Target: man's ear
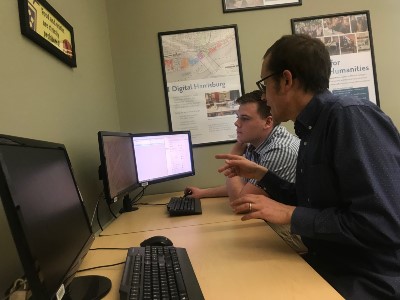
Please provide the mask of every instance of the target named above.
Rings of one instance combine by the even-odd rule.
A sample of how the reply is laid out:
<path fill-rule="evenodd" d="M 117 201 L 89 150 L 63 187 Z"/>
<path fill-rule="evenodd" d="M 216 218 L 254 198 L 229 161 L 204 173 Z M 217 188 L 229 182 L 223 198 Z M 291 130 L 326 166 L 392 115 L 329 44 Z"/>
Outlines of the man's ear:
<path fill-rule="evenodd" d="M 288 70 L 284 70 L 283 73 L 284 81 L 284 85 L 285 89 L 291 88 L 293 85 L 293 77 L 292 73 Z"/>
<path fill-rule="evenodd" d="M 272 127 L 273 125 L 273 120 L 272 116 L 268 116 L 265 120 L 265 123 L 266 127 Z"/>

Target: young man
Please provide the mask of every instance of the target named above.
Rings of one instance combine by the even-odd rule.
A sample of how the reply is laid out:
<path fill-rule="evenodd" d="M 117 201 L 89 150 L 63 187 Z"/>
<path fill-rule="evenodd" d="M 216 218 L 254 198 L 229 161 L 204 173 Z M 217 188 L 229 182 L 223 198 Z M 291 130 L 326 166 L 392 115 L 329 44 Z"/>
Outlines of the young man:
<path fill-rule="evenodd" d="M 237 128 L 237 141 L 230 152 L 231 154 L 242 155 L 252 161 L 274 171 L 282 178 L 290 182 L 294 182 L 299 141 L 296 137 L 289 133 L 285 128 L 274 121 L 269 108 L 265 101 L 261 100 L 262 92 L 258 90 L 245 94 L 236 100 L 239 105 L 235 125 Z M 234 178 L 228 178 L 225 185 L 204 189 L 192 186 L 188 187 L 185 191 L 190 190 L 192 196 L 196 198 L 223 197 L 228 196 L 231 202 L 242 195 L 249 194 L 267 195 L 264 190 L 255 185 L 256 180 L 236 177 Z M 291 235 L 289 226 L 278 226 L 274 224 L 270 224 L 273 229 L 292 247 L 299 252 L 305 252 L 306 249 L 298 237 Z"/>
<path fill-rule="evenodd" d="M 291 224 L 291 232 L 301 236 L 309 251 L 305 258 L 325 279 L 347 299 L 400 299 L 400 135 L 390 118 L 371 102 L 350 97 L 336 96 L 328 91 L 331 63 L 329 54 L 321 41 L 304 35 L 284 36 L 272 45 L 265 54 L 261 71 L 261 80 L 257 82 L 277 122 L 294 121 L 296 133 L 301 139 L 298 158 L 295 184 L 288 183 L 276 176 L 274 171 L 249 161 L 240 156 L 228 155 L 219 155 L 215 157 L 226 159 L 225 165 L 218 170 L 229 177 L 237 175 L 259 180 L 257 184 L 271 196 L 246 195 L 235 200 L 232 204 L 236 212 L 249 212 L 242 219 L 260 218 L 278 224 Z"/>

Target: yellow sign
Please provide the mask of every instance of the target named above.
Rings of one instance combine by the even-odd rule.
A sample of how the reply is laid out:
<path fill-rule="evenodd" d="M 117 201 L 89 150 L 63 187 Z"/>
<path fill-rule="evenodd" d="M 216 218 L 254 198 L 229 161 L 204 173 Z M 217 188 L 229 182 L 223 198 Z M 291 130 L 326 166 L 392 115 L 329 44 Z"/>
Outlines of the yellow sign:
<path fill-rule="evenodd" d="M 28 7 L 29 27 L 60 50 L 67 55 L 71 57 L 73 56 L 72 49 L 71 32 L 64 26 L 44 7 L 36 0 L 28 0 Z"/>

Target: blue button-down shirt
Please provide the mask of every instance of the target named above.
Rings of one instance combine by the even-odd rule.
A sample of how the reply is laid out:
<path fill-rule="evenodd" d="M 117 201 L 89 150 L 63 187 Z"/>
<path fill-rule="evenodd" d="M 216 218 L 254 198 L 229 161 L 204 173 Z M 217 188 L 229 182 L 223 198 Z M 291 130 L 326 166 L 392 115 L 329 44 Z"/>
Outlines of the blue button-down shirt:
<path fill-rule="evenodd" d="M 268 172 L 258 184 L 275 199 L 285 203 L 297 206 L 292 216 L 291 225 L 292 232 L 301 236 L 309 251 L 309 263 L 347 299 L 400 299 L 400 135 L 390 119 L 373 103 L 352 98 L 335 96 L 328 91 L 314 97 L 297 118 L 294 129 L 301 140 L 298 158 L 295 185 L 282 180 L 272 172 Z"/>

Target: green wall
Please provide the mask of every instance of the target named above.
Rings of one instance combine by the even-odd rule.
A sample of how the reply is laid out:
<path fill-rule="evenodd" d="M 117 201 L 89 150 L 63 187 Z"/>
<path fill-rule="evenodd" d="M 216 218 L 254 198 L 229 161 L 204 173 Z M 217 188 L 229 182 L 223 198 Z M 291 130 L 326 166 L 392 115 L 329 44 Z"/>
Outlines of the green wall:
<path fill-rule="evenodd" d="M 301 6 L 267 9 L 223 14 L 221 0 L 171 0 L 165 1 L 133 0 L 47 0 L 74 28 L 78 68 L 72 69 L 20 34 L 17 0 L 0 0 L 1 67 L 0 72 L 0 133 L 64 143 L 68 150 L 85 203 L 91 217 L 102 187 L 97 177 L 99 158 L 96 132 L 100 130 L 137 132 L 168 131 L 168 125 L 157 36 L 157 32 L 233 24 L 237 24 L 238 28 L 245 90 L 250 91 L 256 88 L 255 81 L 259 79 L 262 56 L 269 45 L 282 35 L 291 33 L 290 19 L 294 18 L 364 10 L 370 11 L 381 107 L 400 129 L 400 101 L 396 98 L 397 73 L 400 68 L 400 60 L 396 57 L 400 51 L 396 19 L 400 10 L 400 0 L 338 0 L 334 1 L 304 0 Z M 154 193 L 181 190 L 189 183 L 205 187 L 224 183 L 224 178 L 215 171 L 221 164 L 213 158 L 214 154 L 228 151 L 230 144 L 194 148 L 196 176 L 156 185 L 148 189 L 148 193 Z M 20 268 L 2 208 L 0 205 L 0 237 L 2 241 L 0 261 L 0 294 L 20 274 Z M 108 209 L 101 200 L 100 211 L 103 224 L 111 219 Z M 117 211 L 119 203 L 112 208 Z M 292 131 L 292 123 L 287 127 Z"/>
<path fill-rule="evenodd" d="M 19 21 L 17 0 L 0 0 L 0 13 L 1 64 L 0 73 L 0 133 L 57 142 L 65 144 L 69 153 L 76 177 L 88 211 L 91 217 L 102 185 L 97 176 L 99 161 L 97 138 L 97 130 L 119 130 L 120 126 L 116 101 L 115 86 L 110 45 L 106 8 L 104 0 L 70 0 L 66 1 L 54 0 L 48 2 L 73 26 L 76 46 L 77 68 L 72 69 L 25 37 L 21 35 Z M 18 275 L 19 266 L 15 250 L 1 204 L 0 205 L 0 237 L 1 241 L 0 270 L 0 295 Z M 108 210 L 103 207 L 101 211 L 103 220 L 111 219 Z"/>

